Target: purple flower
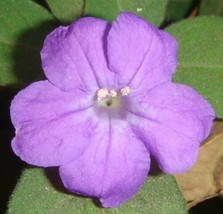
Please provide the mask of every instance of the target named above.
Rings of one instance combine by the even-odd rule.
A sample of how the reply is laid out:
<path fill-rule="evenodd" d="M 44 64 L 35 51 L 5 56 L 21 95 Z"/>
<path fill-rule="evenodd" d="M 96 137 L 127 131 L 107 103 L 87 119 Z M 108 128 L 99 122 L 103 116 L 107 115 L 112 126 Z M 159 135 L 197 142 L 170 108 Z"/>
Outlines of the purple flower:
<path fill-rule="evenodd" d="M 116 207 L 130 198 L 140 187 L 146 179 L 150 166 L 150 155 L 155 158 L 160 168 L 166 173 L 182 173 L 192 166 L 196 159 L 200 143 L 208 136 L 214 117 L 214 112 L 208 102 L 204 99 L 194 90 L 187 86 L 170 82 L 177 63 L 177 44 L 174 38 L 167 33 L 156 28 L 142 19 L 130 13 L 121 13 L 112 24 L 97 18 L 82 18 L 67 27 L 59 27 L 47 36 L 41 54 L 43 69 L 48 80 L 37 82 L 32 84 L 20 92 L 14 99 L 11 106 L 11 113 L 12 121 L 16 129 L 16 135 L 12 142 L 12 147 L 15 153 L 23 160 L 30 164 L 46 167 L 58 166 L 61 178 L 66 188 L 73 192 L 88 196 L 98 197 L 104 207 Z"/>

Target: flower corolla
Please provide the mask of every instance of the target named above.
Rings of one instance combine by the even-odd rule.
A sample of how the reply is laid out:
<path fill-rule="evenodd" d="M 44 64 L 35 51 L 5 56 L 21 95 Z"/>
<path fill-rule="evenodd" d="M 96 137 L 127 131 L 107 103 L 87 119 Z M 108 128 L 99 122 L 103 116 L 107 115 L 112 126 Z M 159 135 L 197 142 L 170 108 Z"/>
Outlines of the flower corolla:
<path fill-rule="evenodd" d="M 171 82 L 172 77 L 177 65 L 177 42 L 171 35 L 157 28 L 134 14 L 125 12 L 120 14 L 112 24 L 100 19 L 91 17 L 82 18 L 65 27 L 59 27 L 49 34 L 45 40 L 41 54 L 42 64 L 47 80 L 33 83 L 19 93 L 14 99 L 11 106 L 11 117 L 16 130 L 16 135 L 12 142 L 12 147 L 15 153 L 23 160 L 30 164 L 45 167 L 59 166 L 59 173 L 65 187 L 75 193 L 99 198 L 104 207 L 116 207 L 129 199 L 136 193 L 147 177 L 150 167 L 150 157 L 154 158 L 162 171 L 166 173 L 181 173 L 190 168 L 196 159 L 200 143 L 209 135 L 214 117 L 214 112 L 209 103 L 191 87 Z"/>

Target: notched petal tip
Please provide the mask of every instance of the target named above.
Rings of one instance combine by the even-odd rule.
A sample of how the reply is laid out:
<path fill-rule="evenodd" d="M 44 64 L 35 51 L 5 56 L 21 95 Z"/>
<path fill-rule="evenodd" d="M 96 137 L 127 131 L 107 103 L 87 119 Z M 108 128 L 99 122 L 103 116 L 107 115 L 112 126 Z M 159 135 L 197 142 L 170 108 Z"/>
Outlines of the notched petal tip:
<path fill-rule="evenodd" d="M 160 168 L 164 173 L 169 174 L 180 174 L 184 173 L 191 168 L 194 164 L 196 162 L 199 149 L 199 145 L 192 145 L 189 149 L 189 145 L 184 151 L 175 151 L 176 154 L 166 154 L 165 160 L 164 158 L 163 161 L 161 155 L 159 155 L 157 156 L 158 164 Z"/>
<path fill-rule="evenodd" d="M 149 89 L 161 83 L 171 81 L 172 75 L 176 67 L 177 61 L 176 53 L 177 48 L 176 41 L 166 33 L 162 33 L 159 29 L 140 17 L 132 13 L 124 12 L 119 15 L 113 23 L 108 35 L 108 55 L 109 67 L 111 71 L 115 72 L 118 77 L 119 86 L 129 86 L 134 90 L 142 90 Z"/>
<path fill-rule="evenodd" d="M 15 153 L 23 160 L 30 164 L 34 165 L 47 167 L 50 166 L 57 166 L 77 157 L 81 154 L 85 148 L 88 138 L 83 136 L 87 135 L 86 127 L 88 127 L 91 122 L 89 110 L 91 112 L 91 101 L 83 92 L 77 91 L 70 93 L 64 92 L 54 86 L 46 80 L 33 83 L 18 93 L 13 100 L 10 108 L 11 110 L 11 114 L 12 122 L 16 129 L 16 135 L 12 142 L 12 147 Z"/>
<path fill-rule="evenodd" d="M 105 50 L 105 37 L 110 26 L 105 20 L 91 17 L 84 18 L 81 18 L 70 25 L 66 27 L 59 27 L 49 34 L 46 38 L 41 52 L 42 66 L 46 76 L 52 84 L 65 91 L 72 91 L 79 89 L 86 91 L 98 88 L 102 84 L 106 85 L 106 79 L 111 78 L 108 71 Z"/>
<path fill-rule="evenodd" d="M 114 128 L 114 124 L 110 126 L 104 122 L 104 125 L 98 123 L 98 127 L 94 137 L 90 141 L 89 146 L 85 153 L 78 159 L 60 167 L 60 175 L 64 184 L 70 191 L 84 194 L 92 197 L 98 197 L 104 207 L 117 207 L 132 197 L 138 190 L 144 182 L 148 174 L 150 163 L 149 153 L 143 143 L 132 137 L 131 131 L 126 125 L 120 124 L 118 130 Z"/>
<path fill-rule="evenodd" d="M 196 160 L 200 144 L 208 135 L 212 126 L 214 117 L 214 111 L 208 102 L 192 88 L 188 86 L 174 83 L 166 83 L 158 86 L 149 91 L 146 96 L 140 99 L 140 107 L 131 110 L 133 113 L 134 118 L 129 122 L 135 125 L 137 131 L 143 138 L 151 154 L 156 160 L 161 169 L 166 173 L 170 174 L 177 173 L 182 173 L 188 170 L 193 165 Z"/>

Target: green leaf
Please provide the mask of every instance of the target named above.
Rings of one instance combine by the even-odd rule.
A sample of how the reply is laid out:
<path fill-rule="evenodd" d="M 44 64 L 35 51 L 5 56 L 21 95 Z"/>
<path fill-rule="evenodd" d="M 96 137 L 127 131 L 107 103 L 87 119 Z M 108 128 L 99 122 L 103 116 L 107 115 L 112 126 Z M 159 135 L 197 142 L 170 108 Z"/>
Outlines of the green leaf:
<path fill-rule="evenodd" d="M 191 86 L 197 90 L 201 94 L 210 102 L 215 110 L 216 114 L 218 118 L 223 118 L 223 62 L 222 58 L 223 54 L 223 19 L 218 17 L 201 17 L 193 19 L 186 20 L 173 25 L 165 29 L 174 36 L 177 40 L 179 45 L 178 58 L 178 67 L 174 77 L 174 81 L 186 84 Z"/>
<path fill-rule="evenodd" d="M 56 169 L 49 169 L 47 173 L 38 168 L 32 168 L 24 171 L 20 180 L 13 194 L 9 203 L 8 214 L 37 214 L 42 213 L 53 214 L 57 213 L 74 214 L 101 214 L 99 213 L 107 214 L 133 214 L 137 213 L 144 214 L 165 214 L 169 213 L 186 214 L 187 212 L 185 208 L 185 201 L 182 196 L 173 177 L 169 175 L 150 176 L 138 193 L 129 201 L 118 208 L 112 209 L 105 209 L 95 205 L 92 199 L 73 195 L 64 190 L 58 176 Z M 51 183 L 48 179 L 51 178 Z"/>
<path fill-rule="evenodd" d="M 194 0 L 168 0 L 168 2 L 166 12 L 166 20 L 167 20 L 171 22 L 175 22 L 180 20 L 184 18 L 188 13 L 192 7 L 194 3 Z"/>
<path fill-rule="evenodd" d="M 202 0 L 201 3 L 200 12 L 199 10 L 199 15 L 214 15 L 223 16 L 223 1 L 221 0 Z"/>
<path fill-rule="evenodd" d="M 21 83 L 23 84 L 34 80 L 41 77 L 40 76 L 42 73 L 41 69 L 41 65 L 39 53 L 43 42 L 44 38 L 49 31 L 52 30 L 54 19 L 45 9 L 32 1 L 22 0 L 17 1 L 7 0 L 4 1 L 0 1 L 0 70 L 0 85 L 16 84 Z"/>
<path fill-rule="evenodd" d="M 51 10 L 55 17 L 59 19 L 61 22 L 66 23 L 72 22 L 74 20 L 80 16 L 83 10 L 84 2 L 83 0 L 65 0 L 67 1 L 61 0 L 46 0 Z"/>
<path fill-rule="evenodd" d="M 157 26 L 159 26 L 164 19 L 165 15 L 165 9 L 167 4 L 167 0 L 105 0 L 86 0 L 85 7 L 84 15 L 89 16 L 94 16 L 102 18 L 107 20 L 111 22 L 115 19 L 118 14 L 122 11 L 129 11 L 134 13 L 144 18 L 150 22 Z"/>

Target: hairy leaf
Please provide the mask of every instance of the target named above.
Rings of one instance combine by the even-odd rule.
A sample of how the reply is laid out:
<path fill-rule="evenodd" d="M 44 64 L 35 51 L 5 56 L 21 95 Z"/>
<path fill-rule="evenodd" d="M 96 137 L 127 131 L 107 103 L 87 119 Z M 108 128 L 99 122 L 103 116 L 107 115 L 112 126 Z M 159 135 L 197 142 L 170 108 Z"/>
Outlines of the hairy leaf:
<path fill-rule="evenodd" d="M 214 15 L 223 16 L 223 1 L 221 0 L 202 0 L 201 3 L 201 5 L 199 13 L 201 15 Z"/>
<path fill-rule="evenodd" d="M 168 2 L 166 12 L 166 19 L 171 22 L 175 22 L 183 19 L 189 12 L 192 7 L 194 0 L 168 0 Z"/>
<path fill-rule="evenodd" d="M 84 15 L 90 16 L 94 16 L 99 17 L 105 19 L 109 21 L 113 21 L 118 14 L 122 11 L 129 11 L 139 15 L 155 25 L 159 26 L 164 19 L 165 15 L 165 9 L 167 4 L 167 0 L 105 0 L 86 0 L 85 7 Z"/>
<path fill-rule="evenodd" d="M 43 169 L 36 168 L 32 168 L 24 171 L 20 180 L 13 194 L 9 203 L 8 214 L 15 214 L 20 213 L 29 214 L 37 214 L 42 213 L 53 214 L 57 213 L 76 214 L 98 214 L 102 213 L 115 214 L 133 214 L 137 213 L 144 214 L 164 214 L 169 213 L 186 214 L 187 212 L 185 208 L 185 201 L 180 192 L 173 177 L 169 175 L 150 176 L 138 193 L 128 202 L 118 208 L 112 209 L 107 209 L 99 207 L 92 199 L 73 195 L 65 190 L 62 185 L 56 169 L 49 169 L 45 173 Z"/>
<path fill-rule="evenodd" d="M 0 70 L 0 85 L 5 85 L 22 83 L 27 83 L 40 78 L 41 73 L 41 65 L 39 53 L 45 36 L 51 30 L 53 25 L 54 19 L 45 9 L 32 1 L 22 0 L 16 1 L 8 0 L 0 1 Z"/>
<path fill-rule="evenodd" d="M 200 93 L 211 103 L 215 110 L 217 118 L 223 118 L 223 98 L 222 100 L 223 92 L 223 62 L 222 58 L 223 54 L 223 19 L 219 17 L 198 17 L 200 18 L 191 19 L 180 22 L 169 27 L 166 30 L 172 34 L 177 40 L 179 45 L 178 58 L 178 67 L 174 77 L 175 82 L 183 83 L 191 86 L 197 90 Z"/>
<path fill-rule="evenodd" d="M 73 21 L 81 15 L 83 8 L 84 4 L 84 0 L 65 0 L 67 1 L 61 0 L 46 0 L 51 10 L 55 17 L 59 19 L 60 21 L 64 23 L 68 23 Z"/>

